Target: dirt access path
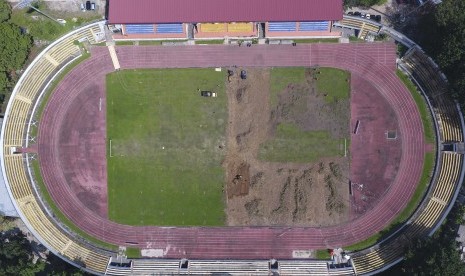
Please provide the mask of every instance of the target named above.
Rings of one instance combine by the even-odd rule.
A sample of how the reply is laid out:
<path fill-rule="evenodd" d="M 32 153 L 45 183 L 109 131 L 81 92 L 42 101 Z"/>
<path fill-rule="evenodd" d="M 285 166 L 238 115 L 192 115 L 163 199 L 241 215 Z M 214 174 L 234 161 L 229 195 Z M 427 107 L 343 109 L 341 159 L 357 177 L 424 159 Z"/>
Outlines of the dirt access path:
<path fill-rule="evenodd" d="M 244 81 L 238 76 L 240 68 L 232 68 L 236 71 L 227 88 L 229 112 L 229 122 L 227 132 L 228 153 L 224 163 L 226 174 L 227 226 L 250 225 L 328 226 L 341 223 L 348 220 L 349 201 L 348 176 L 349 172 L 348 157 L 323 158 L 313 163 L 295 163 L 265 162 L 257 159 L 260 144 L 273 137 L 278 123 L 291 121 L 306 130 L 321 130 L 326 128 L 335 136 L 347 136 L 348 129 L 349 105 L 348 100 L 338 109 L 346 119 L 342 123 L 327 115 L 334 110 L 323 110 L 328 108 L 322 96 L 317 94 L 310 76 L 306 76 L 308 83 L 299 87 L 289 86 L 284 93 L 280 93 L 277 107 L 270 107 L 270 68 L 247 69 L 248 77 Z M 295 106 L 306 105 L 304 109 Z"/>

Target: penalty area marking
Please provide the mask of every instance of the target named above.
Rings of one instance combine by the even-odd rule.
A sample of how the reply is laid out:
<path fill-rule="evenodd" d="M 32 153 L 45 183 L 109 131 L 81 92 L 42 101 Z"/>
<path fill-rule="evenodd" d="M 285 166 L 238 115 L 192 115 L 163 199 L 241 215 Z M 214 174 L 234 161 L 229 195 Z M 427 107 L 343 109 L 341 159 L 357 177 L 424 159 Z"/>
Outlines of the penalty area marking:
<path fill-rule="evenodd" d="M 114 157 L 112 155 L 112 141 L 110 138 L 109 142 L 110 146 L 109 144 L 109 153 L 110 157 Z"/>
<path fill-rule="evenodd" d="M 102 102 L 102 98 L 99 98 L 99 110 L 101 113 Z"/>

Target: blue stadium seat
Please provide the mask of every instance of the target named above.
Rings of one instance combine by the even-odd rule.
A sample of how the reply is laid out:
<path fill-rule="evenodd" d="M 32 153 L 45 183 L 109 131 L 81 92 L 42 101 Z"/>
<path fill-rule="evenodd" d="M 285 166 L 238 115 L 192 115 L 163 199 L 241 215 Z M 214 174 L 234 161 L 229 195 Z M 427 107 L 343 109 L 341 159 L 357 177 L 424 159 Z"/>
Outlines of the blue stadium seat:
<path fill-rule="evenodd" d="M 299 32 L 300 31 L 327 31 L 329 27 L 329 22 L 327 21 L 315 21 L 311 22 L 300 22 Z"/>
<path fill-rule="evenodd" d="M 150 34 L 154 33 L 154 28 L 153 24 L 130 24 L 126 25 L 126 33 L 131 34 Z"/>
<path fill-rule="evenodd" d="M 178 23 L 174 24 L 157 24 L 156 29 L 158 34 L 159 33 L 183 33 L 183 27 L 182 23 Z"/>
<path fill-rule="evenodd" d="M 296 31 L 296 22 L 269 22 L 268 29 L 271 32 L 292 31 Z"/>

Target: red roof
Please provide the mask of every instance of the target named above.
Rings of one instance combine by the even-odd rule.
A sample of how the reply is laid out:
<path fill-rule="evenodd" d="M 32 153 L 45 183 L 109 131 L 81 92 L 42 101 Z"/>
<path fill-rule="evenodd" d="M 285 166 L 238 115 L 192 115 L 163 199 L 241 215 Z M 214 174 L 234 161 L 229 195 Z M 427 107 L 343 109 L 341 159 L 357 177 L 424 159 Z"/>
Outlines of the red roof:
<path fill-rule="evenodd" d="M 342 0 L 109 0 L 109 5 L 108 20 L 110 24 L 118 24 L 169 23 L 233 22 L 256 22 L 279 21 L 307 21 L 338 20 L 342 19 L 343 9 Z"/>

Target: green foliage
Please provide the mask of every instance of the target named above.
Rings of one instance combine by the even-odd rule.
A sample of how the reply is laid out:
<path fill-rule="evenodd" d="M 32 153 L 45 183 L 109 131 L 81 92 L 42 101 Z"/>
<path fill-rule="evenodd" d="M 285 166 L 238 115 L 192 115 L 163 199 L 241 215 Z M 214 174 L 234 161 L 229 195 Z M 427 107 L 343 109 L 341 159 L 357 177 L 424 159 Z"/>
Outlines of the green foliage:
<path fill-rule="evenodd" d="M 37 276 L 46 276 L 50 275 L 57 276 L 82 276 L 87 275 L 91 275 L 80 270 L 74 266 L 64 261 L 55 255 L 51 253 L 49 253 L 47 257 L 47 260 L 44 268 L 42 272 L 37 273 Z"/>
<path fill-rule="evenodd" d="M 21 31 L 19 27 L 13 24 L 9 23 L 0 23 L 0 37 L 3 39 L 0 39 L 0 71 L 7 72 L 14 70 L 20 69 L 24 63 L 27 57 L 30 48 L 32 44 L 32 39 L 29 35 L 25 34 L 21 34 Z"/>
<path fill-rule="evenodd" d="M 33 275 L 43 270 L 44 266 L 44 263 L 40 261 L 33 263 L 32 247 L 20 230 L 16 231 L 9 231 L 5 233 L 0 233 L 0 275 Z"/>
<path fill-rule="evenodd" d="M 15 218 L 7 217 L 0 216 L 0 232 L 4 232 L 13 229 L 15 226 Z"/>
<path fill-rule="evenodd" d="M 0 71 L 0 93 L 4 93 L 9 84 L 9 79 L 8 81 L 7 73 L 3 71 Z"/>
<path fill-rule="evenodd" d="M 344 7 L 347 8 L 355 7 L 359 6 L 364 7 L 370 7 L 376 5 L 381 5 L 387 2 L 387 0 L 344 0 Z"/>
<path fill-rule="evenodd" d="M 11 7 L 9 3 L 4 0 L 0 0 L 0 23 L 9 20 L 9 19 L 11 15 Z"/>
<path fill-rule="evenodd" d="M 419 239 L 410 244 L 405 254 L 404 261 L 401 266 L 404 275 L 443 275 L 447 276 L 458 275 L 465 275 L 465 267 L 460 259 L 460 254 L 458 250 L 458 245 L 455 240 L 458 226 L 457 222 L 463 217 L 464 209 L 462 205 L 456 205 L 452 210 L 438 232 L 432 237 L 428 237 L 424 239 Z"/>
<path fill-rule="evenodd" d="M 446 75 L 449 81 L 449 89 L 452 95 L 459 100 L 463 107 L 465 104 L 465 46 L 465 8 L 465 1 L 459 0 L 445 0 L 429 13 L 423 16 L 419 21 L 418 26 L 412 29 L 418 30 L 414 33 L 415 38 L 422 47 L 438 64 Z"/>

